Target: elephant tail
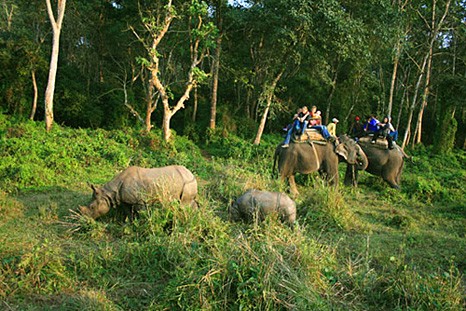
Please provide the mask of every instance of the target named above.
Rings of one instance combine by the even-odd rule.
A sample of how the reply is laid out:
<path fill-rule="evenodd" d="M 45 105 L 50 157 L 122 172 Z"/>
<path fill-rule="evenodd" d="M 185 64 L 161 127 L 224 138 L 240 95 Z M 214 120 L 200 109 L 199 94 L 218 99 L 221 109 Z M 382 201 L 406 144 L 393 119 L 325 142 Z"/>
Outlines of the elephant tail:
<path fill-rule="evenodd" d="M 399 146 L 398 145 L 396 146 L 400 153 L 402 154 L 403 158 L 405 158 L 409 160 L 411 162 L 413 162 L 413 157 L 406 154 L 403 149 Z"/>

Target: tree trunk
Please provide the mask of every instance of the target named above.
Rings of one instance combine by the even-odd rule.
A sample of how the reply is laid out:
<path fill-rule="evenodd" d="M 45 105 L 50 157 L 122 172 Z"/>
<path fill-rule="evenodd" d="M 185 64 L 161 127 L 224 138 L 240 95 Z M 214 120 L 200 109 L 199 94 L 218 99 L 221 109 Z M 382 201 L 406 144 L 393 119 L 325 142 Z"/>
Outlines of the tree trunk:
<path fill-rule="evenodd" d="M 394 90 L 395 91 L 396 80 L 399 64 L 399 59 L 401 54 L 402 42 L 409 32 L 407 27 L 404 33 L 400 38 L 399 36 L 396 43 L 395 50 L 393 69 L 390 90 L 388 108 L 387 114 L 390 118 L 392 114 Z M 397 6 L 397 11 L 402 14 L 406 13 L 405 12 L 405 8 L 409 1 L 410 0 L 398 0 L 397 3 L 394 1 L 392 2 L 392 6 Z M 399 117 L 398 120 L 399 123 Z M 401 31 L 401 26 L 400 29 Z"/>
<path fill-rule="evenodd" d="M 444 20 L 448 13 L 451 0 L 447 1 L 444 13 L 440 20 L 436 25 L 436 8 L 437 0 L 433 0 L 431 27 L 430 28 L 431 36 L 429 44 L 429 54 L 427 70 L 425 85 L 423 96 L 423 100 L 418 117 L 415 134 L 415 138 L 414 143 L 418 144 L 421 143 L 422 137 L 422 124 L 424 111 L 428 103 L 428 98 L 430 91 L 430 81 L 432 69 L 433 49 L 436 39 Z"/>
<path fill-rule="evenodd" d="M 400 120 L 401 122 L 401 117 L 405 101 L 409 103 L 409 98 L 408 89 L 406 88 L 405 87 L 404 91 L 400 104 L 398 113 L 397 118 L 396 125 L 395 129 L 399 130 Z"/>
<path fill-rule="evenodd" d="M 388 108 L 387 115 L 391 117 L 392 111 L 393 102 L 393 98 L 396 81 L 397 72 L 399 60 L 400 48 L 401 43 L 398 41 L 397 43 L 393 68 L 390 90 Z"/>
<path fill-rule="evenodd" d="M 220 62 L 221 49 L 222 35 L 222 23 L 221 8 L 222 4 L 220 0 L 217 4 L 217 8 L 216 12 L 217 18 L 217 25 L 219 32 L 216 42 L 215 56 L 214 57 L 212 67 L 212 86 L 211 109 L 209 129 L 216 129 L 217 98 L 218 92 L 218 81 Z"/>
<path fill-rule="evenodd" d="M 415 89 L 411 106 L 410 107 L 410 111 L 409 116 L 407 122 L 406 128 L 402 145 L 402 149 L 404 149 L 408 142 L 408 138 L 409 138 L 411 132 L 410 130 L 415 107 L 416 107 L 417 99 L 421 82 L 423 78 L 427 61 L 428 55 L 428 53 L 424 58 L 420 71 L 417 83 Z"/>
<path fill-rule="evenodd" d="M 331 89 L 327 103 L 327 105 L 325 117 L 324 124 L 328 124 L 329 122 L 330 116 L 331 104 L 336 87 L 336 85 L 338 74 L 338 65 L 335 70 L 334 76 L 332 82 Z"/>
<path fill-rule="evenodd" d="M 145 125 L 145 129 L 146 133 L 149 133 L 152 127 L 151 122 L 152 108 L 151 103 L 148 103 L 146 108 Z"/>
<path fill-rule="evenodd" d="M 53 102 L 56 77 L 58 63 L 59 45 L 59 37 L 54 30 L 53 39 L 53 45 L 49 73 L 48 82 L 45 94 L 45 114 L 46 130 L 49 131 L 51 130 L 54 121 L 53 108 Z"/>
<path fill-rule="evenodd" d="M 11 4 L 10 8 L 8 8 L 8 6 L 4 1 L 3 7 L 6 15 L 7 27 L 7 31 L 9 32 L 11 31 L 11 27 L 13 18 L 13 14 L 16 7 L 17 9 L 16 5 Z"/>
<path fill-rule="evenodd" d="M 50 0 L 46 0 L 48 15 L 52 25 L 53 33 L 53 41 L 52 50 L 49 73 L 48 82 L 45 94 L 45 116 L 46 130 L 49 131 L 51 130 L 54 120 L 53 109 L 53 101 L 55 86 L 56 76 L 58 63 L 59 49 L 59 45 L 61 29 L 66 5 L 66 0 L 58 0 L 57 9 L 58 14 L 58 18 L 56 21 L 55 19 Z"/>
<path fill-rule="evenodd" d="M 128 96 L 126 83 L 126 79 L 122 81 L 123 85 L 122 89 L 124 94 L 124 104 L 130 111 L 133 115 L 135 117 L 144 125 L 145 123 L 145 121 L 133 107 L 129 104 L 128 100 Z"/>
<path fill-rule="evenodd" d="M 161 41 L 167 33 L 172 22 L 176 17 L 175 10 L 172 9 L 172 0 L 169 0 L 165 7 L 166 14 L 163 21 L 158 21 L 157 27 L 153 27 L 151 23 L 147 23 L 143 21 L 145 28 L 149 31 L 151 43 L 147 44 L 146 39 L 138 35 L 134 28 L 131 28 L 138 40 L 144 44 L 150 57 L 148 67 L 151 73 L 150 83 L 157 90 L 162 101 L 164 111 L 163 115 L 162 124 L 163 137 L 165 141 L 169 141 L 171 137 L 170 124 L 171 119 L 180 109 L 185 108 L 185 103 L 189 98 L 190 92 L 196 85 L 195 71 L 202 61 L 205 55 L 205 50 L 201 45 L 201 37 L 192 35 L 194 31 L 200 31 L 204 22 L 201 16 L 197 16 L 197 25 L 196 30 L 189 28 L 191 64 L 185 86 L 184 92 L 175 105 L 171 107 L 169 95 L 167 89 L 168 86 L 163 83 L 162 78 L 158 76 L 161 72 L 159 68 L 160 62 L 160 55 L 157 50 Z"/>
<path fill-rule="evenodd" d="M 147 87 L 146 100 L 146 109 L 145 124 L 146 132 L 148 133 L 150 132 L 152 128 L 151 119 L 152 114 L 155 109 L 156 106 L 154 102 L 154 95 L 153 97 L 154 91 L 154 87 L 152 83 L 148 83 Z M 145 83 L 145 81 L 142 82 Z"/>
<path fill-rule="evenodd" d="M 264 88 L 264 92 L 266 92 L 266 107 L 262 116 L 261 119 L 257 133 L 255 139 L 253 143 L 255 145 L 259 145 L 261 140 L 261 137 L 263 133 L 265 126 L 268 114 L 270 109 L 276 86 L 284 72 L 284 68 L 281 71 L 275 78 L 272 82 L 270 86 L 265 86 Z"/>
<path fill-rule="evenodd" d="M 162 125 L 163 136 L 165 141 L 169 141 L 171 137 L 170 124 L 171 119 L 173 114 L 172 114 L 168 104 L 168 102 L 166 102 L 166 105 L 164 102 L 164 112 L 163 116 Z"/>
<path fill-rule="evenodd" d="M 433 44 L 432 44 L 429 49 L 428 59 L 427 66 L 427 70 L 424 90 L 422 98 L 422 102 L 419 113 L 414 136 L 414 140 L 413 143 L 417 144 L 421 143 L 422 133 L 422 125 L 424 110 L 426 108 L 429 94 L 430 92 L 430 80 L 432 68 L 433 48 Z"/>
<path fill-rule="evenodd" d="M 173 115 L 181 109 L 185 107 L 184 103 L 189 99 L 190 92 L 194 86 L 195 81 L 194 79 L 194 75 L 193 71 L 196 66 L 197 61 L 195 61 L 192 66 L 190 72 L 188 76 L 188 81 L 184 93 L 173 108 L 170 107 L 169 102 L 169 98 L 164 87 L 161 85 L 160 81 L 157 77 L 152 81 L 157 81 L 155 85 L 159 91 L 163 89 L 162 102 L 164 107 L 163 122 L 162 126 L 163 130 L 163 136 L 165 141 L 169 141 L 171 137 L 170 125 L 170 121 Z"/>
<path fill-rule="evenodd" d="M 35 72 L 35 70 L 32 70 L 31 75 L 33 86 L 34 93 L 33 96 L 33 101 L 32 108 L 30 116 L 30 120 L 34 120 L 35 115 L 37 107 L 38 97 L 38 90 Z"/>
<path fill-rule="evenodd" d="M 198 103 L 198 89 L 196 86 L 194 89 L 194 101 L 192 117 L 192 122 L 195 123 L 197 117 Z"/>

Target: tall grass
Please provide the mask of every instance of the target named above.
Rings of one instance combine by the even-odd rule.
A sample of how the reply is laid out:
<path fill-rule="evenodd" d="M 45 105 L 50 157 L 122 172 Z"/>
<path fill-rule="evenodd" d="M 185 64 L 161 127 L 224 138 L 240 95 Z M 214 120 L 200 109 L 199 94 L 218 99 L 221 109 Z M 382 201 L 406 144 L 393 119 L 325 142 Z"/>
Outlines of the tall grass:
<path fill-rule="evenodd" d="M 429 150 L 414 150 L 415 163 L 407 163 L 402 191 L 394 191 L 374 177 L 363 175 L 364 181 L 358 189 L 328 187 L 317 178 L 297 177 L 300 194 L 297 198 L 298 224 L 293 228 L 286 227 L 273 216 L 258 224 L 230 223 L 227 212 L 230 203 L 250 188 L 286 192 L 287 185 L 271 178 L 271 161 L 274 149 L 281 138 L 266 136 L 262 145 L 256 146 L 238 137 L 213 133 L 202 151 L 185 137 L 177 137 L 174 143 L 164 143 L 159 132 L 148 134 L 132 131 L 74 130 L 56 126 L 49 135 L 35 122 L 16 123 L 0 115 L 0 175 L 4 181 L 0 186 L 0 309 L 27 310 L 59 309 L 74 310 L 393 310 L 460 310 L 465 307 L 464 263 L 466 244 L 464 238 L 465 190 L 459 186 L 465 175 L 464 167 L 466 156 L 464 152 L 439 158 L 429 156 Z M 199 182 L 199 208 L 195 209 L 172 202 L 158 202 L 148 207 L 132 222 L 115 211 L 96 221 L 72 212 L 78 205 L 87 203 L 91 194 L 85 183 L 104 183 L 127 165 L 161 166 L 175 163 L 185 165 L 195 173 Z"/>

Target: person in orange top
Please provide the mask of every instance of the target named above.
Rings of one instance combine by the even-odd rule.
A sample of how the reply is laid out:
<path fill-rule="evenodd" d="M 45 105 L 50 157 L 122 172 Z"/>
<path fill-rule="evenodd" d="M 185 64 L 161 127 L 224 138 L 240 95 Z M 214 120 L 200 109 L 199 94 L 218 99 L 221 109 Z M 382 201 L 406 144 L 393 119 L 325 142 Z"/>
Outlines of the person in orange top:
<path fill-rule="evenodd" d="M 310 113 L 310 119 L 309 124 L 310 126 L 321 125 L 321 112 L 319 111 L 317 111 L 317 107 L 316 106 L 312 106 Z"/>

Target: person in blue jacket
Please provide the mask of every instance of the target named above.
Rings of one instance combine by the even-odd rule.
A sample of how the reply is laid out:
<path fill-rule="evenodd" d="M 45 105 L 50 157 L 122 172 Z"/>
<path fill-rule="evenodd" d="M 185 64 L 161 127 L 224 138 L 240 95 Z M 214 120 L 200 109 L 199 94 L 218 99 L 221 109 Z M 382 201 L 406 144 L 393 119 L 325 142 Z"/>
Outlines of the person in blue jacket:
<path fill-rule="evenodd" d="M 379 130 L 379 125 L 380 121 L 376 119 L 374 115 L 371 115 L 367 117 L 367 121 L 364 126 L 364 129 L 366 133 L 366 135 L 373 134 L 377 133 Z"/>

